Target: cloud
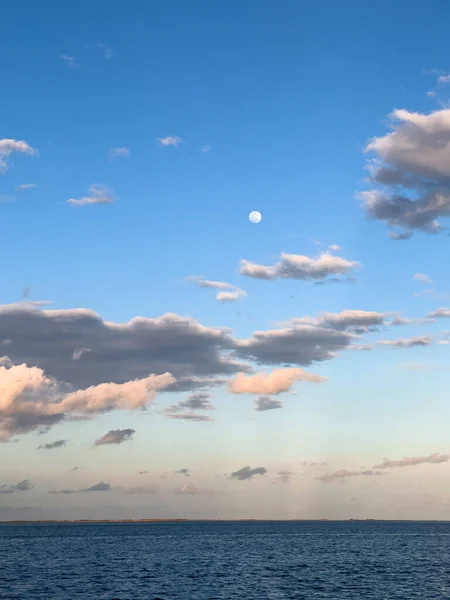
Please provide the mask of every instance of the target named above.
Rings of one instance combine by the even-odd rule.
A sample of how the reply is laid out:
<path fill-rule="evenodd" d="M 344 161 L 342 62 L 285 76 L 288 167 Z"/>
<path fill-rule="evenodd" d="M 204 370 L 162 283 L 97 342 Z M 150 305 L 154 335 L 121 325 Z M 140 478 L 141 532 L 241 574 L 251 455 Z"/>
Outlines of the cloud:
<path fill-rule="evenodd" d="M 280 400 L 272 398 L 266 395 L 262 396 L 255 400 L 255 410 L 258 412 L 263 412 L 274 409 L 283 408 L 283 402 Z"/>
<path fill-rule="evenodd" d="M 433 281 L 427 274 L 421 273 L 416 273 L 413 278 L 415 280 L 422 283 L 429 284 L 433 283 Z"/>
<path fill-rule="evenodd" d="M 77 58 L 62 54 L 61 59 L 65 61 L 69 68 L 73 68 L 78 69 L 80 66 Z"/>
<path fill-rule="evenodd" d="M 31 189 L 35 189 L 37 186 L 37 184 L 33 183 L 29 183 L 27 184 L 20 184 L 20 185 L 16 187 L 16 191 L 20 192 L 22 191 L 26 191 Z"/>
<path fill-rule="evenodd" d="M 437 83 L 443 84 L 448 83 L 450 82 L 450 75 L 448 74 L 441 74 L 437 79 Z"/>
<path fill-rule="evenodd" d="M 92 351 L 88 348 L 78 348 L 73 351 L 72 358 L 74 361 L 79 360 L 84 353 Z"/>
<path fill-rule="evenodd" d="M 54 449 L 61 448 L 67 445 L 67 440 L 63 439 L 59 439 L 61 440 L 56 440 L 55 442 L 49 443 L 44 444 L 37 447 L 37 449 L 42 449 L 49 450 Z"/>
<path fill-rule="evenodd" d="M 201 152 L 206 153 L 210 152 L 212 149 L 210 145 L 206 145 L 201 147 Z"/>
<path fill-rule="evenodd" d="M 77 466 L 74 467 L 70 469 L 71 472 L 79 470 L 79 467 Z"/>
<path fill-rule="evenodd" d="M 296 473 L 288 470 L 281 470 L 283 471 L 279 471 L 273 483 L 289 483 L 294 475 Z"/>
<path fill-rule="evenodd" d="M 375 345 L 386 346 L 398 349 L 402 349 L 414 347 L 421 347 L 430 345 L 433 341 L 430 337 L 424 336 L 415 336 L 417 337 L 405 338 L 399 338 L 392 340 L 378 340 Z"/>
<path fill-rule="evenodd" d="M 113 192 L 106 187 L 102 185 L 98 184 L 92 184 L 89 189 L 89 196 L 83 197 L 80 199 L 70 199 L 66 201 L 73 206 L 79 206 L 97 204 L 109 204 L 114 202 L 114 196 Z"/>
<path fill-rule="evenodd" d="M 128 488 L 124 490 L 127 495 L 146 494 L 152 494 L 156 493 L 160 491 L 160 486 L 156 484 L 149 484 L 151 485 L 143 486 L 139 486 Z"/>
<path fill-rule="evenodd" d="M 250 394 L 278 394 L 289 390 L 297 381 L 319 383 L 325 382 L 327 378 L 317 375 L 309 373 L 300 368 L 278 368 L 269 373 L 260 372 L 252 375 L 246 375 L 243 373 L 238 373 L 235 378 L 229 381 L 228 390 L 230 393 L 239 394 L 243 393 Z"/>
<path fill-rule="evenodd" d="M 250 466 L 246 466 L 231 474 L 231 478 L 239 480 L 251 480 L 255 475 L 259 475 L 264 476 L 267 472 L 266 468 L 262 467 L 251 468 Z"/>
<path fill-rule="evenodd" d="M 34 155 L 38 155 L 38 151 L 30 146 L 27 142 L 18 140 L 5 138 L 6 139 L 0 139 L 0 174 L 3 174 L 10 168 L 11 164 L 9 159 L 12 153 L 19 153 L 32 156 Z"/>
<path fill-rule="evenodd" d="M 25 364 L 17 365 L 6 363 L 0 367 L 0 441 L 7 441 L 14 435 L 31 431 L 44 427 L 49 427 L 65 419 L 98 414 L 116 409 L 131 410 L 142 407 L 152 400 L 157 390 L 169 386 L 174 379 L 170 374 L 152 375 L 144 379 L 131 381 L 121 384 L 109 383 L 71 392 L 69 385 L 47 376 L 40 367 L 29 367 Z"/>
<path fill-rule="evenodd" d="M 189 476 L 190 471 L 191 470 L 187 468 L 184 468 L 174 471 L 176 474 L 186 475 L 184 476 Z"/>
<path fill-rule="evenodd" d="M 95 441 L 95 446 L 115 444 L 116 445 L 123 443 L 123 442 L 131 440 L 135 431 L 134 429 L 117 429 L 115 430 L 111 430 L 106 434 L 100 438 Z"/>
<path fill-rule="evenodd" d="M 442 318 L 449 318 L 450 316 L 450 309 L 445 307 L 441 307 L 429 313 L 428 312 L 427 319 L 430 320 L 434 320 Z"/>
<path fill-rule="evenodd" d="M 247 296 L 247 293 L 243 290 L 233 285 L 226 282 L 206 280 L 197 276 L 190 276 L 185 279 L 198 284 L 201 288 L 208 289 L 218 289 L 219 291 L 216 296 L 216 299 L 221 302 L 226 302 L 235 301 L 243 297 Z"/>
<path fill-rule="evenodd" d="M 66 489 L 52 490 L 48 492 L 51 494 L 73 494 L 93 492 L 108 492 L 113 489 L 109 483 L 102 481 L 96 484 L 86 488 L 78 489 Z"/>
<path fill-rule="evenodd" d="M 174 405 L 168 406 L 168 412 L 172 412 L 175 413 L 183 411 L 196 410 L 214 410 L 214 406 L 209 402 L 210 396 L 208 393 L 203 392 L 199 392 L 190 395 L 187 400 L 180 402 Z"/>
<path fill-rule="evenodd" d="M 214 420 L 213 418 L 205 415 L 201 415 L 194 413 L 166 413 L 167 418 L 178 420 L 185 420 L 197 422 L 213 422 Z"/>
<path fill-rule="evenodd" d="M 129 157 L 130 155 L 130 149 L 126 147 L 117 147 L 109 150 L 108 156 L 111 161 L 115 160 L 117 158 L 125 157 Z"/>
<path fill-rule="evenodd" d="M 172 146 L 178 146 L 184 141 L 178 136 L 168 136 L 161 138 L 157 138 L 157 140 L 161 146 L 167 147 Z"/>
<path fill-rule="evenodd" d="M 425 114 L 411 112 L 402 109 L 394 111 L 391 115 L 392 132 L 382 137 L 374 137 L 367 145 L 366 152 L 374 153 L 377 157 L 369 163 L 370 181 L 379 187 L 361 193 L 361 199 L 366 213 L 370 218 L 382 221 L 390 228 L 400 227 L 403 231 L 394 239 L 404 239 L 411 236 L 415 231 L 430 233 L 439 233 L 443 228 L 440 219 L 450 216 L 450 164 L 448 160 L 450 145 L 450 109 L 444 109 Z"/>
<path fill-rule="evenodd" d="M 345 274 L 359 266 L 359 263 L 355 261 L 349 261 L 343 258 L 324 252 L 314 259 L 306 256 L 282 253 L 280 261 L 272 266 L 267 266 L 254 263 L 244 259 L 241 260 L 240 273 L 245 276 L 253 278 L 269 280 L 282 279 L 313 280 L 322 280 L 331 275 L 340 275 Z"/>
<path fill-rule="evenodd" d="M 112 50 L 104 44 L 102 43 L 97 43 L 97 47 L 101 49 L 103 51 L 104 57 L 108 60 L 112 58 L 113 54 Z"/>
<path fill-rule="evenodd" d="M 214 492 L 210 489 L 199 488 L 195 485 L 186 483 L 180 487 L 174 490 L 174 493 L 178 494 L 187 495 L 212 495 Z"/>
<path fill-rule="evenodd" d="M 6 484 L 0 485 L 0 494 L 11 494 L 17 492 L 24 492 L 32 490 L 34 488 L 34 484 L 28 479 L 26 479 L 16 484 Z"/>
<path fill-rule="evenodd" d="M 342 469 L 332 473 L 318 477 L 316 478 L 323 483 L 330 483 L 339 480 L 344 480 L 348 478 L 354 477 L 365 476 L 380 476 L 384 474 L 379 471 L 368 470 L 362 471 L 350 471 L 346 469 Z"/>
<path fill-rule="evenodd" d="M 251 337 L 238 343 L 237 350 L 238 355 L 255 361 L 259 363 L 272 364 L 293 364 L 301 366 L 308 366 L 315 362 L 325 361 L 334 358 L 337 352 L 349 348 L 355 337 L 354 334 L 312 324 L 294 323 L 292 327 L 263 331 L 255 331 Z"/>
<path fill-rule="evenodd" d="M 7 347 L 8 355 L 15 364 L 27 362 L 28 366 L 35 366 L 45 370 L 48 376 L 68 383 L 76 389 L 82 389 L 105 382 L 122 383 L 148 377 L 149 372 L 159 376 L 170 372 L 175 380 L 168 386 L 170 391 L 208 387 L 215 384 L 217 376 L 232 374 L 244 370 L 242 364 L 228 354 L 237 344 L 227 329 L 209 328 L 190 318 L 169 314 L 154 318 L 137 317 L 125 323 L 106 322 L 96 313 L 87 309 L 47 310 L 17 304 L 0 306 L 0 339 L 10 339 L 14 342 Z M 72 357 L 75 348 L 87 348 L 91 350 L 88 360 L 73 361 Z"/>
<path fill-rule="evenodd" d="M 450 454 L 441 454 L 435 453 L 427 456 L 415 457 L 406 457 L 402 459 L 398 460 L 390 460 L 386 458 L 381 464 L 374 465 L 373 469 L 403 468 L 404 467 L 414 466 L 427 463 L 434 464 L 438 464 L 450 461 Z"/>

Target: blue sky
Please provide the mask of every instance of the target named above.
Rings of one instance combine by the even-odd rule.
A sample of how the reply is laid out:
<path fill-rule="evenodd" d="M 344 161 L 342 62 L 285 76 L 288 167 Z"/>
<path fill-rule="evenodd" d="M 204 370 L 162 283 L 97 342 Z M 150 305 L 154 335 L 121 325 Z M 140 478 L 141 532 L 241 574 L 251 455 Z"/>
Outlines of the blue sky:
<path fill-rule="evenodd" d="M 445 159 L 450 158 L 447 5 L 441 1 L 427 5 L 379 2 L 376 7 L 361 2 L 203 2 L 79 3 L 75 6 L 17 1 L 3 10 L 1 65 L 5 90 L 0 99 L 0 165 L 6 160 L 0 179 L 0 217 L 4 255 L 0 323 L 5 358 L 0 377 L 0 428 L 9 433 L 0 447 L 0 485 L 13 492 L 0 497 L 0 516 L 9 514 L 78 516 L 306 517 L 399 516 L 407 512 L 413 519 L 447 515 L 447 371 L 446 318 L 433 317 L 434 311 L 450 304 L 450 284 L 447 267 L 449 185 Z M 129 410 L 130 388 L 96 389 L 111 410 L 100 414 L 74 408 L 74 395 L 92 385 L 117 384 L 171 371 L 172 356 L 181 356 L 174 378 L 198 375 L 208 358 L 197 359 L 198 346 L 165 330 L 143 350 L 147 325 L 138 324 L 124 340 L 109 323 L 126 323 L 136 317 L 154 320 L 168 312 L 207 328 L 227 328 L 230 337 L 220 356 L 242 362 L 247 377 L 293 367 L 328 379 L 320 384 L 301 381 L 278 393 L 230 393 L 228 386 L 240 368 L 183 392 L 163 391 L 146 399 L 147 414 Z M 343 337 L 335 356 L 318 359 L 308 341 L 301 360 L 286 359 L 285 341 L 258 350 L 252 332 L 286 329 L 301 337 L 295 318 L 316 318 L 314 333 Z M 263 278 L 242 273 L 242 259 L 271 270 L 283 254 L 307 257 L 313 266 L 322 252 L 332 258 L 328 274 Z M 19 428 L 20 401 L 39 403 L 46 416 L 55 398 L 41 381 L 29 385 L 34 370 L 51 379 L 67 412 L 47 430 L 42 421 Z M 342 311 L 365 311 L 378 314 L 377 330 L 356 331 L 354 322 L 343 329 L 319 322 L 324 312 L 342 315 Z M 213 423 L 173 417 L 187 410 L 169 408 L 197 393 L 209 394 L 214 409 L 194 413 L 215 418 Z M 247 294 L 232 302 L 216 301 L 217 288 L 202 288 L 192 277 L 228 284 Z M 422 463 L 381 468 L 382 476 L 360 476 L 387 457 L 393 461 L 421 457 Z M 131 440 L 94 448 L 92 444 L 110 431 L 135 430 Z M 102 480 L 116 488 L 103 493 L 49 494 L 58 490 L 84 490 Z M 112 202 L 77 205 L 67 201 L 95 197 L 95 184 Z M 281 409 L 254 411 L 259 396 L 284 403 Z M 84 326 L 74 309 L 94 311 L 103 321 Z M 402 179 L 398 186 L 387 184 L 381 166 Z M 67 439 L 62 448 L 37 450 L 38 445 Z M 401 327 L 389 325 L 394 313 L 411 320 Z M 246 465 L 267 470 L 264 474 L 237 474 Z M 29 491 L 9 488 L 24 479 L 32 481 Z M 247 220 L 252 209 L 263 213 L 259 225 Z M 65 356 L 72 340 L 82 357 Z M 385 195 L 361 199 L 359 195 L 375 189 Z M 25 152 L 12 144 L 21 141 L 36 152 Z M 372 138 L 380 140 L 370 152 L 363 151 Z M 192 471 L 189 478 L 173 472 L 185 467 Z M 392 232 L 407 234 L 404 241 L 391 239 Z M 431 283 L 413 278 L 416 273 L 426 274 Z M 426 481 L 432 498 L 421 497 Z M 336 267 L 336 260 L 346 260 L 343 272 Z M 102 326 L 109 338 L 95 338 Z M 367 166 L 375 158 L 371 182 Z M 338 472 L 332 481 L 318 479 Z M 438 220 L 442 230 L 431 232 Z"/>

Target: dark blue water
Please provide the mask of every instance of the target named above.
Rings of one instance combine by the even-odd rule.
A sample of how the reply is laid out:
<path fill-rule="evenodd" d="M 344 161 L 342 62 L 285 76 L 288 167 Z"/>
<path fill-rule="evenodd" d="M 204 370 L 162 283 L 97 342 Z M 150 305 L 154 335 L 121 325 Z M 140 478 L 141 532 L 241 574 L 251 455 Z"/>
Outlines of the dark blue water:
<path fill-rule="evenodd" d="M 87 600 L 146 600 L 267 599 L 388 600 L 392 599 L 423 600 L 450 598 L 450 523 L 324 522 L 285 523 L 273 522 L 252 523 L 108 524 L 0 525 L 0 600 L 70 600 L 78 597 Z"/>

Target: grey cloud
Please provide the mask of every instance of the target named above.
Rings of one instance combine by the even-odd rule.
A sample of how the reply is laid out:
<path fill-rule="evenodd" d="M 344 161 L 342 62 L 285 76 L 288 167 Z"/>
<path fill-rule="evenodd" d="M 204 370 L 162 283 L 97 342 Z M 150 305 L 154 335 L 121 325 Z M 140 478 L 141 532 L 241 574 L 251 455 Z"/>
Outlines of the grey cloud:
<path fill-rule="evenodd" d="M 116 445 L 123 443 L 123 442 L 131 440 L 135 430 L 130 428 L 124 429 L 111 430 L 103 436 L 95 441 L 95 446 L 115 444 Z"/>
<path fill-rule="evenodd" d="M 327 466 L 327 463 L 325 462 L 314 462 L 304 461 L 300 463 L 302 467 L 303 466 L 313 467 L 320 466 Z"/>
<path fill-rule="evenodd" d="M 414 113 L 403 110 L 395 110 L 391 116 L 393 131 L 384 136 L 372 139 L 366 147 L 366 152 L 373 152 L 376 158 L 369 163 L 370 178 L 373 183 L 382 186 L 381 189 L 373 189 L 361 194 L 363 205 L 368 216 L 374 219 L 383 221 L 390 227 L 398 227 L 403 230 L 400 234 L 390 233 L 394 239 L 405 239 L 418 230 L 428 233 L 438 233 L 444 228 L 438 219 L 450 217 L 450 169 L 448 160 L 450 148 L 450 111 L 446 109 L 426 114 Z"/>
<path fill-rule="evenodd" d="M 400 468 L 419 465 L 427 463 L 434 464 L 438 464 L 448 462 L 450 459 L 450 454 L 441 454 L 435 453 L 427 456 L 415 457 L 406 457 L 402 459 L 398 460 L 392 460 L 386 459 L 380 464 L 373 466 L 374 470 L 375 469 Z"/>
<path fill-rule="evenodd" d="M 140 475 L 149 473 L 149 470 L 143 470 L 137 473 Z"/>
<path fill-rule="evenodd" d="M 231 474 L 231 478 L 239 480 L 250 480 L 256 475 L 260 475 L 262 476 L 268 472 L 264 467 L 260 467 L 252 468 L 250 466 L 246 466 Z"/>
<path fill-rule="evenodd" d="M 269 396 L 260 396 L 255 402 L 255 411 L 261 412 L 281 408 L 283 407 L 283 402 L 280 400 L 272 398 Z"/>
<path fill-rule="evenodd" d="M 213 422 L 214 419 L 205 415 L 201 415 L 193 413 L 182 413 L 176 414 L 167 413 L 167 418 L 178 420 L 185 420 L 199 422 Z"/>
<path fill-rule="evenodd" d="M 139 486 L 128 488 L 124 490 L 126 495 L 147 494 L 152 494 L 156 493 L 160 490 L 160 486 L 156 484 L 151 484 L 147 486 Z"/>
<path fill-rule="evenodd" d="M 409 239 L 413 236 L 413 232 L 411 231 L 401 232 L 389 231 L 388 234 L 390 238 L 396 241 L 400 241 Z"/>
<path fill-rule="evenodd" d="M 431 345 L 433 341 L 430 337 L 424 336 L 415 336 L 417 337 L 405 338 L 400 338 L 392 340 L 377 340 L 376 345 L 387 346 L 398 349 L 402 349 L 414 347 L 421 347 Z"/>
<path fill-rule="evenodd" d="M 358 262 L 354 261 L 350 261 L 326 252 L 321 254 L 318 258 L 312 258 L 306 256 L 282 253 L 280 261 L 273 266 L 269 266 L 257 264 L 244 259 L 241 262 L 240 273 L 245 276 L 259 279 L 272 280 L 280 278 L 285 279 L 310 280 L 322 280 L 331 275 L 342 275 L 360 266 Z"/>
<path fill-rule="evenodd" d="M 189 476 L 190 470 L 187 468 L 181 468 L 183 469 L 176 470 L 175 473 L 177 474 L 186 475 L 184 476 Z"/>
<path fill-rule="evenodd" d="M 290 482 L 292 478 L 295 474 L 296 473 L 288 470 L 283 470 L 278 472 L 276 479 L 275 478 L 274 483 L 278 483 L 278 482 L 282 483 L 286 483 Z"/>
<path fill-rule="evenodd" d="M 110 484 L 102 481 L 98 483 L 87 488 L 77 489 L 68 489 L 50 490 L 49 493 L 52 494 L 61 494 L 65 495 L 92 492 L 107 492 L 113 489 Z"/>
<path fill-rule="evenodd" d="M 32 490 L 34 488 L 34 484 L 28 479 L 26 479 L 16 484 L 6 484 L 0 485 L 0 494 L 11 494 L 17 492 L 24 492 Z"/>
<path fill-rule="evenodd" d="M 190 276 L 185 279 L 198 284 L 201 288 L 208 289 L 216 289 L 220 291 L 216 294 L 216 299 L 221 302 L 226 302 L 235 301 L 247 295 L 245 291 L 233 285 L 226 282 L 208 280 L 197 276 Z"/>
<path fill-rule="evenodd" d="M 213 384 L 215 376 L 231 374 L 243 370 L 244 366 L 222 353 L 233 349 L 235 342 L 228 330 L 208 328 L 191 319 L 172 314 L 167 314 L 157 318 L 135 318 L 127 323 L 119 324 L 104 321 L 96 312 L 85 309 L 59 310 L 42 310 L 21 304 L 0 306 L 0 339 L 13 339 L 14 343 L 8 346 L 8 356 L 16 364 L 26 362 L 28 366 L 44 369 L 47 375 L 68 383 L 77 389 L 84 388 L 106 382 L 123 383 L 153 374 L 172 373 L 177 380 L 172 391 L 180 391 L 184 384 L 187 389 Z M 91 348 L 89 360 L 72 361 L 74 348 Z"/>
<path fill-rule="evenodd" d="M 79 467 L 77 466 L 74 467 L 70 469 L 71 472 L 79 470 Z"/>
<path fill-rule="evenodd" d="M 214 410 L 214 407 L 209 400 L 211 396 L 207 393 L 203 392 L 197 392 L 189 396 L 187 400 L 175 404 L 168 407 L 168 413 L 176 413 L 184 411 L 199 410 Z"/>
<path fill-rule="evenodd" d="M 383 475 L 383 473 L 379 471 L 368 470 L 362 471 L 350 471 L 346 469 L 342 469 L 332 473 L 318 477 L 316 478 L 323 483 L 330 483 L 337 480 L 344 480 L 351 477 L 368 476 L 370 477 Z"/>
<path fill-rule="evenodd" d="M 61 440 L 56 440 L 55 442 L 49 443 L 44 444 L 37 447 L 37 449 L 41 449 L 50 450 L 52 449 L 61 448 L 67 445 L 67 440 L 63 439 L 59 439 Z"/>
<path fill-rule="evenodd" d="M 342 278 L 332 277 L 325 280 L 320 281 L 316 281 L 315 280 L 314 285 L 318 286 L 320 285 L 337 284 L 353 284 L 357 282 L 356 278 L 350 277 Z"/>

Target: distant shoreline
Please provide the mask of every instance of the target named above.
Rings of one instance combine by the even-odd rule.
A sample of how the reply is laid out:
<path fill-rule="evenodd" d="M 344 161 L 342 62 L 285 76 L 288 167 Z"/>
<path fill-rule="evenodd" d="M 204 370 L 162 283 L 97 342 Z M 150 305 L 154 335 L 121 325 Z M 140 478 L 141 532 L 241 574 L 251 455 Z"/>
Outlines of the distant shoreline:
<path fill-rule="evenodd" d="M 185 519 L 179 518 L 177 519 L 97 519 L 53 520 L 38 519 L 34 520 L 18 520 L 0 521 L 0 525 L 27 524 L 115 524 L 166 523 L 248 523 L 252 522 L 261 523 L 309 523 L 328 522 L 332 523 L 343 522 L 368 522 L 391 523 L 401 523 L 405 522 L 412 523 L 449 523 L 450 521 L 446 520 L 387 519 L 374 519 L 370 518 L 364 519 Z"/>

